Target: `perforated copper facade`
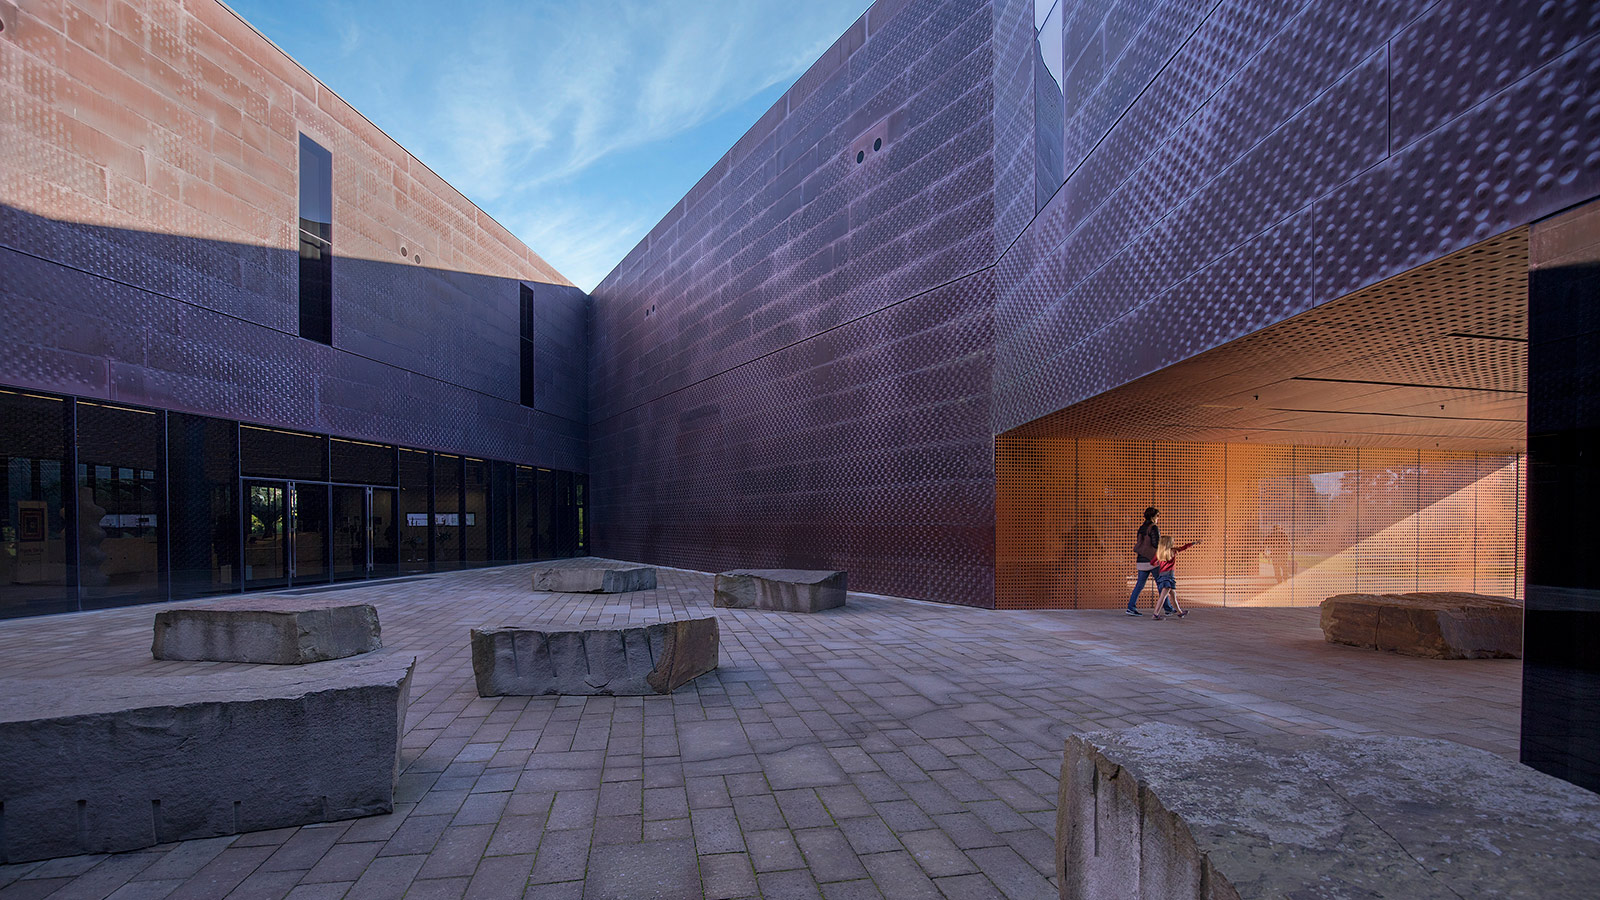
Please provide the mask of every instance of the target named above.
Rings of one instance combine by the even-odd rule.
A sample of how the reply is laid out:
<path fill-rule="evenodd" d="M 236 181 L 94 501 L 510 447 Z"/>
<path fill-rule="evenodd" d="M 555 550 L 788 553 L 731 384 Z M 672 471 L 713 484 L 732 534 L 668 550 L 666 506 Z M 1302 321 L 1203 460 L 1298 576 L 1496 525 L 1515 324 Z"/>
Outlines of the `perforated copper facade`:
<path fill-rule="evenodd" d="M 992 549 L 980 548 L 983 514 L 1027 492 L 989 468 L 993 454 L 1030 456 L 1053 439 L 1136 442 L 1150 447 L 1149 475 L 1192 468 L 1161 456 L 1206 443 L 1199 465 L 1248 481 L 1253 442 L 1329 448 L 1326 472 L 1358 470 L 1340 455 L 1371 454 L 1375 472 L 1414 469 L 1416 490 L 1442 490 L 1467 476 L 1429 470 L 1421 451 L 1487 459 L 1522 452 L 1527 223 L 1599 193 L 1600 15 L 1592 3 L 1393 2 L 1079 2 L 1060 5 L 970 0 L 898 0 L 875 5 L 702 180 L 598 288 L 592 396 L 598 551 L 616 556 L 707 566 L 802 560 L 851 569 L 854 586 L 988 606 L 990 577 L 1072 585 L 1123 578 L 1117 567 L 1058 563 L 1020 575 L 1006 560 L 1093 546 L 1163 486 L 1133 483 L 1106 452 L 1073 457 L 1073 493 L 1038 501 L 1042 514 L 1085 524 L 1036 534 L 996 521 Z M 1311 564 L 1299 584 L 1342 585 L 1350 546 L 1364 547 L 1372 584 L 1417 580 L 1377 493 L 1362 525 L 1301 545 Z M 989 339 L 939 344 L 867 323 L 947 290 L 962 292 L 959 317 Z M 1245 499 L 1171 475 L 1172 503 L 1225 536 Z M 1062 29 L 1061 132 L 1041 115 L 1037 23 Z M 1239 583 L 1262 566 L 1242 536 L 1196 550 L 1195 562 Z M 905 126 L 886 154 L 858 165 L 841 152 L 870 127 L 898 116 Z M 1357 291 L 1361 313 L 1328 325 L 1316 308 Z M 1295 470 L 1259 482 L 1293 517 Z M 706 431 L 729 408 L 761 410 L 743 430 Z M 883 342 L 851 345 L 840 360 L 828 335 L 845 330 Z M 1413 505 L 1413 531 L 1446 514 L 1444 502 Z M 1267 345 L 1250 336 L 1287 319 L 1299 324 Z M 1231 345 L 1230 356 L 1193 369 L 1195 357 Z M 731 517 L 753 513 L 777 520 L 751 529 Z M 1041 148 L 1062 154 L 1062 169 L 1038 165 Z M 1046 471 L 1062 475 L 1065 457 L 1047 455 Z M 872 501 L 841 502 L 845 483 Z M 760 455 L 736 450 L 759 434 Z M 1266 449 L 1260 466 L 1289 465 Z M 1474 461 L 1471 496 L 1485 495 Z"/>
<path fill-rule="evenodd" d="M 991 606 L 1004 561 L 1068 539 L 1073 548 L 1111 547 L 1110 530 L 1150 495 L 1231 540 L 1208 542 L 1192 558 L 1229 585 L 1262 568 L 1245 530 L 1255 507 L 1325 514 L 1296 480 L 1330 472 L 1415 469 L 1417 492 L 1457 488 L 1412 512 L 1457 550 L 1466 539 L 1446 511 L 1468 489 L 1478 505 L 1490 476 L 1478 470 L 1522 451 L 1526 226 L 1600 193 L 1600 7 L 1583 0 L 878 0 L 707 173 L 587 299 L 463 198 L 213 0 L 123 6 L 98 16 L 65 1 L 0 6 L 0 260 L 8 330 L 0 335 L 0 383 L 494 458 L 532 460 L 593 475 L 594 552 L 664 564 L 836 566 L 866 590 Z M 334 152 L 334 345 L 318 346 L 295 336 L 293 146 L 300 132 Z M 1083 525 L 1046 538 L 1022 533 L 995 517 L 1016 491 L 995 461 L 1025 439 L 1074 442 L 1070 504 L 1048 513 Z M 1405 542 L 1391 527 L 1306 533 L 1304 586 L 1344 584 L 1339 554 L 1362 547 L 1374 583 L 1406 581 Z M 535 404 L 520 404 L 517 326 L 520 283 L 540 297 Z M 1090 548 L 1051 580 L 1105 591 L 1120 576 Z M 1112 443 L 1149 447 L 1145 482 L 1120 469 Z M 1185 470 L 1221 471 L 1227 484 L 1258 484 L 1253 506 Z M 1466 453 L 1475 462 L 1434 473 L 1419 453 Z M 1388 515 L 1380 493 L 1347 521 L 1372 525 Z M 1060 105 L 1040 48 L 1060 46 Z M 1257 442 L 1305 449 L 1286 463 Z M 1475 574 L 1487 553 L 1474 532 Z"/>

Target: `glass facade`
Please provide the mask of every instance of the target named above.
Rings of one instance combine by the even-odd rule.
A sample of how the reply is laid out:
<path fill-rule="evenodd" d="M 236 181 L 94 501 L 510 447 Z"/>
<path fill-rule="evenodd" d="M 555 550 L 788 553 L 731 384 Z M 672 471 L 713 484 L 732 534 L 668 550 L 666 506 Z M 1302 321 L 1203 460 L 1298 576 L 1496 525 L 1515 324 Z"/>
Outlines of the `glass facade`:
<path fill-rule="evenodd" d="M 293 587 L 578 555 L 586 549 L 584 498 L 587 476 L 526 465 L 246 424 L 215 418 L 0 387 L 0 618 L 118 606 L 245 590 Z"/>

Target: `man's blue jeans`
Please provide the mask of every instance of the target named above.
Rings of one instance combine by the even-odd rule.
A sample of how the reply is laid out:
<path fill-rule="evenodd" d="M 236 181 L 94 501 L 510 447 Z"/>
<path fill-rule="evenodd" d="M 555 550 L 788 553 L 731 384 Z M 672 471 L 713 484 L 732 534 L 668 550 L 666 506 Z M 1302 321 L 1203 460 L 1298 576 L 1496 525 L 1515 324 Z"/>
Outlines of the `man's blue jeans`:
<path fill-rule="evenodd" d="M 1127 609 L 1133 611 L 1137 610 L 1137 600 L 1146 582 L 1154 573 L 1152 569 L 1138 569 L 1135 585 L 1129 599 Z M 1167 613 L 1173 611 L 1170 604 L 1164 604 L 1164 608 Z"/>

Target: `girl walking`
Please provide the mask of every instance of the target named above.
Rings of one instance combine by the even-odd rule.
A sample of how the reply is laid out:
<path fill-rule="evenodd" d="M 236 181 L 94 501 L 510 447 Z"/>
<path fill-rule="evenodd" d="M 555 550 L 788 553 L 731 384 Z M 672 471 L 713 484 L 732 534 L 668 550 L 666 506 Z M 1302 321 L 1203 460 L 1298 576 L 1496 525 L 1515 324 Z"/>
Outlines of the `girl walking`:
<path fill-rule="evenodd" d="M 1174 570 L 1176 554 L 1199 544 L 1198 540 L 1175 546 L 1172 536 L 1160 536 L 1152 563 L 1152 567 L 1159 592 L 1159 603 L 1152 615 L 1153 619 L 1160 620 L 1164 618 L 1163 612 L 1174 613 L 1181 618 L 1186 616 L 1187 612 L 1178 602 Z"/>

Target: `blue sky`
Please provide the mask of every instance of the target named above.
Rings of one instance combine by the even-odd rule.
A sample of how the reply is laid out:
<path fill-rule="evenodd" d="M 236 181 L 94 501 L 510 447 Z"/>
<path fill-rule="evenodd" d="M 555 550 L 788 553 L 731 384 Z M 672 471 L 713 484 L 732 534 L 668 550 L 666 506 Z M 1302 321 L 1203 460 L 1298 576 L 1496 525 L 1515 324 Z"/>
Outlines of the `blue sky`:
<path fill-rule="evenodd" d="M 870 0 L 463 0 L 447 3 L 416 0 L 227 0 L 237 12 L 580 286 L 590 290 L 806 68 L 870 5 Z"/>

